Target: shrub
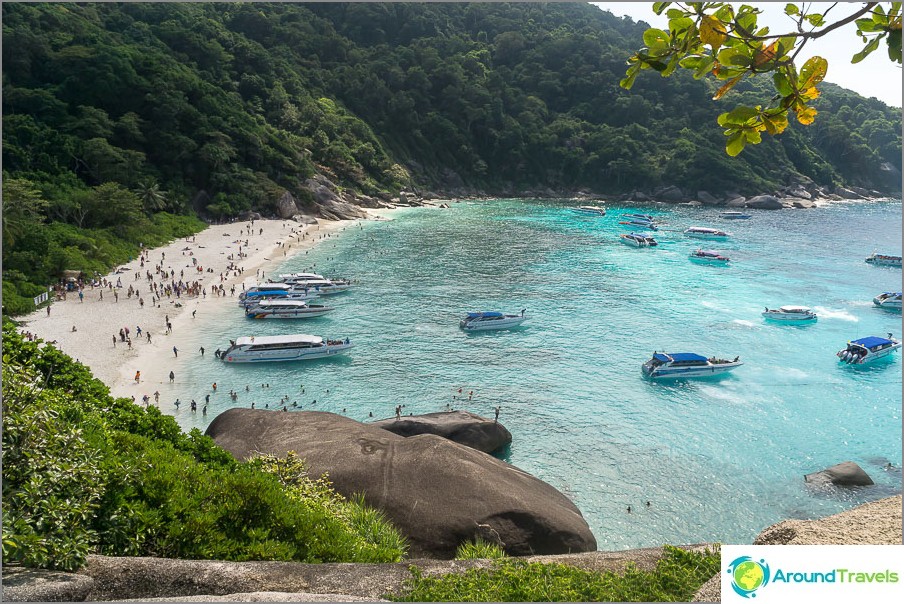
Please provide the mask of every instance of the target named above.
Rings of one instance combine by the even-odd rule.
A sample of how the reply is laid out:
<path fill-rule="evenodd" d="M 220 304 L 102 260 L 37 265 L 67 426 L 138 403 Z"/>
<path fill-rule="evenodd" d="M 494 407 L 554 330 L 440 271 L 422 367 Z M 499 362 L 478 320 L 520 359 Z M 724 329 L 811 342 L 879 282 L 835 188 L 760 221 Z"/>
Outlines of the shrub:
<path fill-rule="evenodd" d="M 455 558 L 459 560 L 474 559 L 500 559 L 506 557 L 504 550 L 498 545 L 493 543 L 489 543 L 478 537 L 474 540 L 460 544 L 456 551 Z"/>

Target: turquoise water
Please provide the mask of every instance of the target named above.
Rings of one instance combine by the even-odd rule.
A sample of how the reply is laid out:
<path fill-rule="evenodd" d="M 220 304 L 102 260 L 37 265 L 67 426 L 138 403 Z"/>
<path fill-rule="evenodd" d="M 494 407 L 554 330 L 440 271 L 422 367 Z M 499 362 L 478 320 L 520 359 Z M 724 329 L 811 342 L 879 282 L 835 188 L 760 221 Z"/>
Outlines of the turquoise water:
<path fill-rule="evenodd" d="M 882 469 L 888 461 L 902 467 L 901 355 L 867 368 L 840 367 L 834 354 L 851 338 L 901 332 L 901 314 L 875 308 L 870 300 L 880 292 L 901 289 L 902 270 L 869 266 L 863 259 L 871 252 L 901 254 L 901 202 L 843 203 L 812 210 L 757 212 L 747 221 L 720 220 L 716 209 L 652 206 L 610 207 L 607 217 L 583 217 L 567 211 L 568 202 L 507 200 L 456 204 L 447 210 L 420 208 L 397 212 L 391 221 L 361 223 L 285 264 L 284 271 L 309 269 L 359 280 L 356 290 L 330 298 L 339 308 L 326 317 L 299 322 L 249 322 L 239 312 L 203 325 L 199 339 L 210 351 L 238 336 L 301 332 L 352 339 L 358 345 L 347 358 L 295 364 L 223 366 L 210 355 L 192 365 L 182 399 L 202 399 L 212 381 L 220 383 L 206 418 L 183 407 L 174 413 L 183 428 L 204 428 L 217 413 L 235 405 L 277 408 L 283 395 L 307 409 L 336 412 L 363 421 L 393 416 L 396 404 L 415 414 L 462 407 L 491 418 L 496 405 L 515 440 L 504 458 L 565 492 L 581 508 L 602 549 L 713 541 L 749 543 L 763 527 L 785 518 L 826 515 L 901 490 L 901 471 Z M 745 365 L 717 381 L 651 382 L 641 378 L 640 367 L 654 350 L 741 357 Z M 802 475 L 848 459 L 859 462 L 878 485 L 842 496 L 811 493 L 805 488 Z M 666 221 L 656 249 L 635 249 L 617 242 L 619 213 L 648 212 Z M 458 329 L 458 318 L 472 309 L 516 312 L 526 307 L 530 320 L 517 330 L 467 335 Z M 733 258 L 732 267 L 694 265 L 686 256 L 702 244 L 680 234 L 690 225 L 719 227 L 734 234 L 728 243 L 701 243 Z M 820 313 L 818 324 L 799 326 L 768 323 L 759 315 L 764 305 L 806 304 Z M 474 400 L 452 400 L 459 387 Z M 231 388 L 240 391 L 237 403 L 224 394 Z"/>

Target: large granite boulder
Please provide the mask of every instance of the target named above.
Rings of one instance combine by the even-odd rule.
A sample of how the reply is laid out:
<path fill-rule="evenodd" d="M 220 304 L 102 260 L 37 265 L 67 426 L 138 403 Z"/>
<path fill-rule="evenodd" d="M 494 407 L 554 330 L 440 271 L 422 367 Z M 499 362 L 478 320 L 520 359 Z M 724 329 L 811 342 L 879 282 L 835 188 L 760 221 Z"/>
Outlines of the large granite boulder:
<path fill-rule="evenodd" d="M 423 434 L 433 434 L 486 453 L 491 453 L 512 441 L 512 435 L 503 425 L 497 422 L 466 411 L 453 411 L 424 414 L 416 416 L 403 416 L 399 419 L 393 418 L 377 421 L 370 424 L 401 436 L 408 437 Z"/>
<path fill-rule="evenodd" d="M 747 203 L 747 199 L 743 196 L 737 195 L 727 199 L 726 206 L 730 208 L 741 208 L 746 207 Z"/>
<path fill-rule="evenodd" d="M 902 541 L 902 496 L 897 495 L 861 505 L 840 513 L 814 520 L 785 520 L 763 530 L 754 541 L 756 545 L 900 545 Z"/>
<path fill-rule="evenodd" d="M 701 190 L 697 194 L 697 199 L 704 204 L 710 206 L 722 205 L 724 200 L 717 198 L 708 192 L 709 191 Z"/>
<path fill-rule="evenodd" d="M 852 190 L 838 185 L 835 189 L 834 193 L 844 199 L 862 199 L 863 196 Z"/>
<path fill-rule="evenodd" d="M 851 461 L 845 461 L 821 471 L 805 475 L 805 482 L 818 486 L 829 484 L 848 487 L 853 486 L 867 486 L 875 484 L 869 476 L 859 465 Z"/>
<path fill-rule="evenodd" d="M 555 488 L 517 468 L 481 452 L 434 435 L 420 435 L 407 438 L 338 415 L 322 412 L 291 412 L 243 409 L 231 409 L 219 415 L 208 427 L 207 434 L 238 459 L 245 460 L 260 452 L 283 456 L 291 450 L 306 460 L 311 474 L 328 473 L 337 491 L 348 497 L 360 493 L 368 504 L 381 510 L 409 538 L 411 556 L 451 557 L 459 544 L 479 536 L 496 542 L 512 555 L 578 552 L 596 550 L 596 541 L 577 507 Z"/>
<path fill-rule="evenodd" d="M 280 219 L 288 219 L 299 213 L 296 201 L 293 195 L 289 192 L 285 191 L 276 202 L 276 212 Z"/>
<path fill-rule="evenodd" d="M 780 199 L 774 196 L 768 195 L 760 195 L 751 198 L 746 201 L 746 207 L 756 209 L 775 210 L 784 208 L 784 205 Z"/>
<path fill-rule="evenodd" d="M 685 200 L 685 196 L 682 190 L 676 186 L 668 186 L 654 191 L 654 198 L 661 201 L 675 203 L 680 202 Z"/>

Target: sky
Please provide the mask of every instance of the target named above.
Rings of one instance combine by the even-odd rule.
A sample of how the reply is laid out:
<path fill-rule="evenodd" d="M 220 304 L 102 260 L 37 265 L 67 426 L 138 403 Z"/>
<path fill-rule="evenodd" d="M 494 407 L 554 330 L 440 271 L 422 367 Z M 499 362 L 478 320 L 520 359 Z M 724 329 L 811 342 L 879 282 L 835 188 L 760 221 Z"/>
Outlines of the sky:
<path fill-rule="evenodd" d="M 866 97 L 876 97 L 892 107 L 902 107 L 902 68 L 889 60 L 885 41 L 866 59 L 857 64 L 851 64 L 851 57 L 865 46 L 856 34 L 856 26 L 851 23 L 820 38 L 809 41 L 795 63 L 800 67 L 811 56 L 818 55 L 827 59 L 829 66 L 826 81 L 833 83 L 854 91 Z M 644 21 L 654 27 L 667 29 L 667 17 L 655 15 L 652 9 L 653 1 L 640 2 L 606 2 L 593 4 L 618 16 L 628 16 L 637 21 Z M 769 26 L 771 34 L 795 31 L 797 26 L 784 12 L 785 2 L 744 2 L 763 10 L 757 24 Z M 827 19 L 830 23 L 833 17 L 842 18 L 863 4 L 840 2 L 828 15 Z M 811 12 L 830 7 L 832 2 L 813 2 Z M 637 48 L 643 46 L 642 41 L 638 40 Z"/>

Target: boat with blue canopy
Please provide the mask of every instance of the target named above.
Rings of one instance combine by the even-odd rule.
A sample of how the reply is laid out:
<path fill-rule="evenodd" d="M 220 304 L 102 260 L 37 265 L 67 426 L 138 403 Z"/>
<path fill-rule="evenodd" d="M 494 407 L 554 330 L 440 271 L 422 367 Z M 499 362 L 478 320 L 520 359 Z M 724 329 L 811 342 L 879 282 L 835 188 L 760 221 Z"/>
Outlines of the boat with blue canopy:
<path fill-rule="evenodd" d="M 878 254 L 874 252 L 870 256 L 865 259 L 865 262 L 869 263 L 875 266 L 887 266 L 901 268 L 902 266 L 902 257 L 900 256 L 887 255 L 883 254 Z"/>
<path fill-rule="evenodd" d="M 847 346 L 835 354 L 842 362 L 853 365 L 861 365 L 890 355 L 901 347 L 901 341 L 892 337 L 890 332 L 887 338 L 876 336 L 869 336 L 848 342 Z"/>
<path fill-rule="evenodd" d="M 467 314 L 460 322 L 460 328 L 466 331 L 477 331 L 506 329 L 518 326 L 528 319 L 523 308 L 520 314 L 505 314 L 501 312 L 492 311 L 488 312 L 472 312 Z"/>
<path fill-rule="evenodd" d="M 737 356 L 732 360 L 722 359 L 714 357 L 709 358 L 695 353 L 676 353 L 654 352 L 652 358 L 642 365 L 642 371 L 645 376 L 654 379 L 696 378 L 703 377 L 709 377 L 726 373 L 743 364 Z"/>

